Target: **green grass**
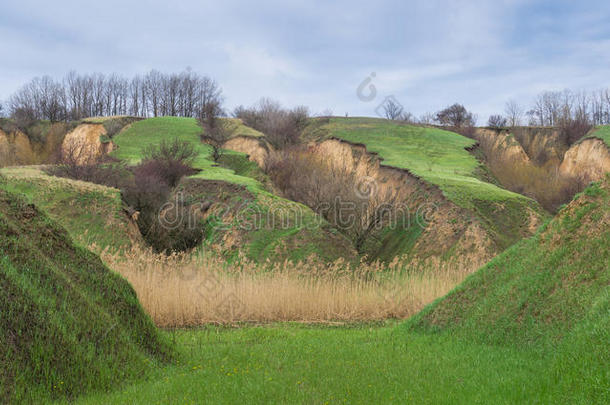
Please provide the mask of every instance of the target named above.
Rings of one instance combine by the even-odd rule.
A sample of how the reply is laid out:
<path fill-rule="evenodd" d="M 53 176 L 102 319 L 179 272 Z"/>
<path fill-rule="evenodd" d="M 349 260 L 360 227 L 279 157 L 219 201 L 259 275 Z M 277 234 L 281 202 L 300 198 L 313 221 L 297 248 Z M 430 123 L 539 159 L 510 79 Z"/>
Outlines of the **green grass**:
<path fill-rule="evenodd" d="M 483 345 L 442 336 L 430 336 L 406 332 L 389 324 L 384 326 L 360 325 L 349 327 L 318 327 L 285 324 L 241 329 L 222 329 L 211 327 L 199 330 L 166 332 L 167 336 L 175 340 L 181 354 L 181 360 L 170 367 L 159 369 L 156 376 L 147 381 L 119 388 L 110 394 L 97 394 L 82 398 L 77 404 L 122 404 L 203 403 L 226 404 L 244 403 L 253 404 L 383 404 L 387 403 L 440 404 L 594 403 L 594 398 L 577 385 L 573 391 L 564 386 L 556 387 L 553 373 L 549 368 L 554 362 L 554 357 L 535 350 Z"/>
<path fill-rule="evenodd" d="M 383 160 L 382 164 L 408 170 L 419 177 L 439 187 L 450 200 L 463 207 L 472 209 L 475 205 L 473 199 L 500 201 L 514 199 L 526 201 L 525 197 L 480 180 L 476 174 L 481 164 L 466 148 L 473 146 L 476 141 L 455 133 L 435 128 L 426 128 L 400 124 L 387 120 L 368 118 L 333 118 L 325 127 L 330 135 L 354 143 L 360 143 L 366 145 L 368 151 L 377 153 Z"/>
<path fill-rule="evenodd" d="M 603 180 L 590 186 L 533 237 L 519 242 L 472 275 L 453 291 L 425 309 L 406 324 L 409 330 L 456 337 L 470 341 L 507 347 L 536 348 L 554 355 L 549 367 L 554 384 L 563 390 L 582 393 L 592 399 L 581 403 L 609 403 L 610 396 L 610 350 L 608 346 L 610 333 L 610 175 Z"/>
<path fill-rule="evenodd" d="M 323 138 L 330 136 L 345 140 L 352 143 L 364 144 L 369 152 L 377 153 L 382 160 L 383 165 L 405 169 L 429 183 L 438 186 L 445 196 L 455 204 L 472 212 L 479 220 L 497 246 L 499 251 L 504 250 L 529 233 L 529 224 L 532 216 L 545 217 L 545 212 L 536 201 L 483 180 L 486 168 L 468 149 L 477 142 L 455 133 L 435 128 L 428 128 L 406 125 L 383 119 L 367 118 L 332 118 L 329 123 L 312 125 L 310 133 L 306 132 L 305 137 Z M 388 239 L 387 244 L 396 245 L 395 241 Z"/>
<path fill-rule="evenodd" d="M 590 187 L 535 236 L 519 243 L 470 277 L 447 296 L 438 300 L 405 324 L 361 325 L 322 327 L 287 324 L 232 329 L 210 327 L 198 330 L 164 332 L 177 344 L 180 358 L 174 365 L 159 368 L 149 380 L 81 398 L 79 403 L 224 403 L 365 404 L 376 403 L 455 404 L 529 404 L 536 403 L 605 404 L 610 401 L 610 286 L 610 191 L 610 177 Z"/>
<path fill-rule="evenodd" d="M 119 190 L 89 183 L 51 176 L 36 168 L 28 167 L 17 167 L 0 169 L 0 173 L 6 177 L 6 181 L 0 184 L 0 189 L 24 195 L 26 199 L 42 210 L 52 219 L 56 221 L 66 228 L 73 240 L 83 247 L 88 247 L 93 244 L 102 249 L 107 248 L 114 250 L 130 249 L 133 241 L 130 237 L 130 229 L 136 225 L 130 225 L 121 198 Z"/>
<path fill-rule="evenodd" d="M 191 166 L 201 171 L 189 178 L 193 179 L 219 180 L 245 187 L 254 197 L 253 201 L 243 207 L 245 212 L 257 213 L 261 218 L 286 217 L 291 215 L 299 219 L 298 223 L 294 221 L 287 227 L 282 225 L 280 221 L 262 221 L 256 229 L 245 231 L 243 251 L 252 259 L 259 261 L 288 259 L 296 261 L 304 259 L 309 255 L 314 254 L 326 261 L 332 261 L 346 254 L 344 241 L 340 238 L 329 238 L 326 229 L 329 225 L 321 219 L 308 207 L 282 198 L 268 191 L 269 181 L 253 162 L 248 161 L 245 154 L 227 150 L 218 165 L 211 158 L 211 147 L 200 141 L 201 128 L 193 118 L 161 117 L 138 121 L 114 137 L 113 141 L 118 147 L 113 156 L 135 165 L 142 159 L 142 149 L 150 145 L 157 145 L 164 139 L 178 139 L 192 144 L 198 153 Z M 259 132 L 244 126 L 239 120 L 231 119 L 230 123 L 235 127 L 232 136 L 263 136 Z M 217 235 L 214 231 L 210 230 L 211 235 Z M 217 242 L 215 239 L 207 242 Z"/>
<path fill-rule="evenodd" d="M 592 132 L 585 137 L 585 139 L 588 138 L 597 138 L 601 139 L 605 142 L 608 147 L 610 147 L 610 125 L 605 125 L 603 126 L 599 126 L 595 128 Z"/>
<path fill-rule="evenodd" d="M 198 153 L 192 164 L 193 167 L 201 171 L 193 177 L 211 180 L 221 180 L 245 186 L 252 192 L 256 193 L 263 191 L 260 183 L 251 178 L 238 175 L 232 170 L 216 165 L 210 157 L 211 147 L 201 142 L 199 136 L 203 131 L 194 118 L 166 117 L 157 117 L 135 122 L 131 126 L 114 137 L 113 142 L 119 147 L 112 155 L 131 164 L 138 164 L 142 158 L 142 152 L 145 147 L 152 145 L 157 145 L 163 140 L 178 139 L 192 144 Z"/>
<path fill-rule="evenodd" d="M 430 331 L 450 331 L 478 341 L 496 344 L 543 345 L 554 345 L 568 334 L 591 310 L 598 299 L 609 291 L 610 277 L 610 177 L 601 182 L 590 186 L 533 237 L 521 241 L 507 250 L 470 277 L 452 292 L 422 312 L 411 322 L 416 329 Z"/>
<path fill-rule="evenodd" d="M 65 230 L 20 197 L 0 189 L 0 311 L 0 403 L 14 402 L 39 403 L 52 398 L 71 398 L 90 390 L 109 389 L 126 380 L 141 378 L 162 362 L 171 359 L 171 346 L 158 332 L 139 304 L 135 292 L 123 278 L 109 271 L 97 257 L 83 248 L 73 245 Z"/>

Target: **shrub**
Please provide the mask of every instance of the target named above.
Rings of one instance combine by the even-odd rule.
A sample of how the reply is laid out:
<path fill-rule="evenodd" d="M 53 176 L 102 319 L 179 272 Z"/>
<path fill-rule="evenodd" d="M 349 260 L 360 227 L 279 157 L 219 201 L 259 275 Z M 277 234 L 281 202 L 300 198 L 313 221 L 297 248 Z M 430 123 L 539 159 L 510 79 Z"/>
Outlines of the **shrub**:
<path fill-rule="evenodd" d="M 36 116 L 34 110 L 30 108 L 22 107 L 14 110 L 12 116 L 17 127 L 19 129 L 25 133 L 36 121 Z"/>
<path fill-rule="evenodd" d="M 298 143 L 301 133 L 307 125 L 309 120 L 309 112 L 307 107 L 301 106 L 290 109 L 284 109 L 278 102 L 268 99 L 261 99 L 258 104 L 250 108 L 246 108 L 242 106 L 236 108 L 234 112 L 234 116 L 241 119 L 245 125 L 249 126 L 265 134 L 270 143 L 278 149 L 282 149 Z"/>
<path fill-rule="evenodd" d="M 562 121 L 559 127 L 560 137 L 569 145 L 573 144 L 579 140 L 583 137 L 591 130 L 592 126 L 586 119 L 571 119 Z"/>
<path fill-rule="evenodd" d="M 489 127 L 499 129 L 507 126 L 507 119 L 500 115 L 491 115 L 488 120 L 488 125 Z"/>
<path fill-rule="evenodd" d="M 307 205 L 335 226 L 352 240 L 357 251 L 363 253 L 367 242 L 377 236 L 377 232 L 386 224 L 388 219 L 397 215 L 397 193 L 392 191 L 381 192 L 374 189 L 366 189 L 368 183 L 357 176 L 356 173 L 326 160 L 308 147 L 293 147 L 276 153 L 268 166 L 268 173 L 270 177 L 287 198 Z"/>
<path fill-rule="evenodd" d="M 197 153 L 194 147 L 191 143 L 175 139 L 171 141 L 164 140 L 157 146 L 151 145 L 143 150 L 143 162 L 141 165 L 146 173 L 153 173 L 165 182 L 169 187 L 175 187 L 183 176 L 193 173 L 194 171 L 190 166 Z"/>

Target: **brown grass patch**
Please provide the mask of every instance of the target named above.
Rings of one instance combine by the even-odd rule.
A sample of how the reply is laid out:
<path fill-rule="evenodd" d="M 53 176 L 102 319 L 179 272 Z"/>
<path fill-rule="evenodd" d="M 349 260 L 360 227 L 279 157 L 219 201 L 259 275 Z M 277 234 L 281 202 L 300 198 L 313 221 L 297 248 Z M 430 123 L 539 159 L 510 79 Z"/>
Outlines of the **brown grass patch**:
<path fill-rule="evenodd" d="M 256 264 L 243 259 L 231 264 L 212 255 L 197 255 L 177 254 L 169 256 L 140 250 L 134 250 L 122 255 L 103 252 L 101 257 L 110 267 L 124 276 L 133 286 L 142 305 L 159 327 L 195 326 L 210 323 L 297 321 L 301 322 L 370 321 L 392 318 L 403 319 L 417 312 L 427 304 L 446 293 L 465 278 L 469 272 L 462 266 L 441 265 L 435 262 L 424 265 L 407 267 L 406 262 L 398 259 L 387 265 L 362 263 L 355 268 L 340 260 L 330 265 L 323 265 L 314 260 L 299 263 L 285 262 L 281 264 Z"/>

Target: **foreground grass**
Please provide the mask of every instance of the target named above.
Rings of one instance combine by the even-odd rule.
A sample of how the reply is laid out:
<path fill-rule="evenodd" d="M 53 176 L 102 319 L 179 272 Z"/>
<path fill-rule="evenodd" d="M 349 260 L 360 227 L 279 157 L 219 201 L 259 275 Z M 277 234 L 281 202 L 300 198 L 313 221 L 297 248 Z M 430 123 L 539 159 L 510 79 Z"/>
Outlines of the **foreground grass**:
<path fill-rule="evenodd" d="M 554 388 L 546 370 L 551 358 L 540 351 L 488 346 L 455 340 L 447 336 L 429 336 L 406 332 L 387 323 L 381 326 L 363 325 L 347 327 L 317 327 L 289 324 L 233 329 L 211 327 L 199 330 L 166 332 L 167 336 L 175 341 L 181 356 L 180 361 L 169 367 L 159 369 L 155 377 L 137 384 L 120 388 L 113 393 L 93 395 L 79 400 L 82 404 L 115 403 L 151 404 L 166 403 L 264 404 L 275 403 L 305 404 L 438 403 L 483 403 L 487 404 L 550 403 L 556 400 L 566 400 L 573 403 L 579 402 L 579 392 L 561 393 Z"/>

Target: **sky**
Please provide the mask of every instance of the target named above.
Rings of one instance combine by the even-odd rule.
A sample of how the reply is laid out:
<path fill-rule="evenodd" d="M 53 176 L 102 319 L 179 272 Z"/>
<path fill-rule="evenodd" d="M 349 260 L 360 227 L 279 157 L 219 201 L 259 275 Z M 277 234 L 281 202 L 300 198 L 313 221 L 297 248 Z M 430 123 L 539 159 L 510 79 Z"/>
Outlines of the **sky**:
<path fill-rule="evenodd" d="M 435 111 L 455 102 L 462 103 L 484 122 L 490 114 L 502 113 L 507 99 L 515 99 L 527 107 L 538 93 L 547 90 L 591 90 L 610 87 L 610 1 L 531 1 L 509 0 L 481 1 L 442 0 L 414 1 L 205 1 L 109 0 L 93 2 L 65 0 L 11 0 L 0 3 L 0 101 L 36 76 L 48 75 L 59 79 L 72 70 L 82 73 L 119 73 L 127 77 L 154 69 L 177 73 L 187 68 L 216 79 L 222 87 L 227 110 L 239 105 L 251 105 L 262 97 L 274 98 L 286 106 L 307 105 L 314 114 L 330 110 L 336 115 L 375 116 L 384 99 L 391 97 L 416 116 Z"/>

